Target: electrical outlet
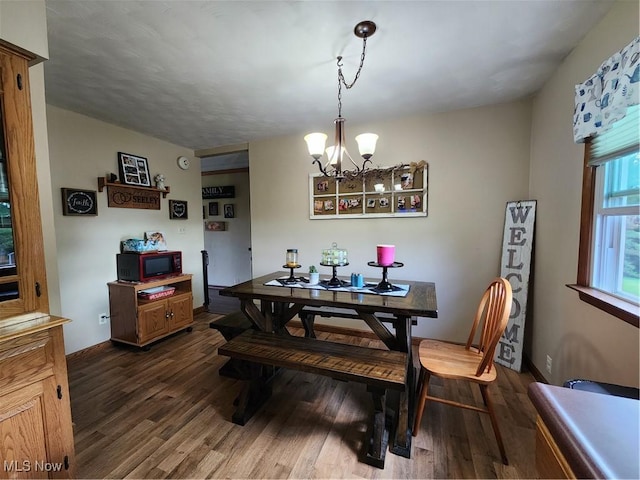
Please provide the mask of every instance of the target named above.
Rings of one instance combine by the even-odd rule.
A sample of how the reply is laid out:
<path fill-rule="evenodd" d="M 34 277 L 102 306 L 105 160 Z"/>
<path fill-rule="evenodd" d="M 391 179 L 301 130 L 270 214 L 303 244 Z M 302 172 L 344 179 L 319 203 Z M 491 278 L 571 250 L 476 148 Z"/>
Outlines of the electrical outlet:
<path fill-rule="evenodd" d="M 548 355 L 547 354 L 546 361 L 546 369 L 549 374 L 553 373 L 552 372 L 552 358 Z"/>
<path fill-rule="evenodd" d="M 106 324 L 109 317 L 106 313 L 102 313 L 97 317 L 99 317 L 98 320 L 100 325 Z"/>
<path fill-rule="evenodd" d="M 180 234 L 186 234 L 186 228 L 184 227 L 179 227 L 178 232 Z"/>

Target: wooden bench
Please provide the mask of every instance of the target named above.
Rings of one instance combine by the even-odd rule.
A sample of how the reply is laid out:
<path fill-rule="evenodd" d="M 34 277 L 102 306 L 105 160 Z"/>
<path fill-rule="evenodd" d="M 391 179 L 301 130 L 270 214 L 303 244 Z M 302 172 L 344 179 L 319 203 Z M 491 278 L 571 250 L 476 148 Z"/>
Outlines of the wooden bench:
<path fill-rule="evenodd" d="M 242 311 L 238 310 L 239 311 L 232 312 L 210 322 L 209 324 L 210 328 L 218 330 L 227 341 L 249 329 L 253 328 L 253 324 L 250 319 L 247 318 Z"/>
<path fill-rule="evenodd" d="M 246 316 L 243 312 L 239 310 L 225 315 L 210 322 L 208 327 L 218 330 L 227 341 L 239 335 L 245 331 L 254 328 L 253 323 Z M 235 365 L 241 361 L 231 358 L 218 370 L 221 376 L 238 379 L 243 379 L 239 374 L 240 369 Z"/>
<path fill-rule="evenodd" d="M 229 341 L 217 350 L 219 354 L 250 363 L 244 364 L 252 371 L 240 373 L 244 377 L 248 379 L 238 401 L 238 407 L 232 418 L 233 423 L 244 425 L 253 414 L 271 395 L 270 382 L 275 372 L 273 366 L 327 376 L 340 380 L 364 383 L 372 395 L 374 407 L 373 424 L 369 441 L 365 443 L 367 447 L 366 462 L 383 469 L 389 431 L 386 424 L 386 415 L 385 406 L 387 390 L 405 391 L 408 357 L 406 353 L 324 341 L 311 338 L 280 335 L 252 330 L 248 330 Z"/>

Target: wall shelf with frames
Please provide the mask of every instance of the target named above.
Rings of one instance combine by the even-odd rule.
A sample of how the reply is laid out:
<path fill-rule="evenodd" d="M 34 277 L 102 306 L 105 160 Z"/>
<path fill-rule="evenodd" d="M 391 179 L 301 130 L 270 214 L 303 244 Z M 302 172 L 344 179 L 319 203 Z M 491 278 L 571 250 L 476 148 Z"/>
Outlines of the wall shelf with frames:
<path fill-rule="evenodd" d="M 310 174 L 309 179 L 310 203 L 310 219 L 363 218 L 390 217 L 423 217 L 428 215 L 428 164 L 423 161 L 395 166 L 372 169 L 362 174 L 338 182 L 332 177 L 326 177 L 321 174 Z"/>
<path fill-rule="evenodd" d="M 101 192 L 106 188 L 107 189 L 108 205 L 110 207 L 126 208 L 147 209 L 160 210 L 160 197 L 165 198 L 170 192 L 170 187 L 166 185 L 164 191 L 154 187 L 143 187 L 114 182 L 109 182 L 106 177 L 97 177 L 98 187 L 98 191 Z"/>

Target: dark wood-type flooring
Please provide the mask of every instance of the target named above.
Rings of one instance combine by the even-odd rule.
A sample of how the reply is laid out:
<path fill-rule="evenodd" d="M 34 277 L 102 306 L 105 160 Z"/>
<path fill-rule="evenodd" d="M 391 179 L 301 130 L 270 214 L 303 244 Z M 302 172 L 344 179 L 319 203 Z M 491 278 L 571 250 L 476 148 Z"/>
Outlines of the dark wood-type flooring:
<path fill-rule="evenodd" d="M 300 372 L 286 371 L 275 381 L 272 399 L 243 427 L 231 423 L 232 403 L 241 388 L 238 381 L 218 376 L 217 370 L 227 359 L 217 355 L 217 348 L 225 342 L 221 334 L 207 325 L 216 315 L 206 313 L 195 316 L 197 323 L 191 333 L 182 332 L 157 343 L 147 352 L 130 347 L 108 346 L 69 357 L 68 366 L 79 478 L 276 478 L 280 479 L 331 478 L 535 478 L 534 453 L 535 412 L 525 390 L 534 377 L 527 373 L 520 374 L 498 366 L 498 382 L 489 389 L 497 411 L 510 465 L 505 467 L 501 461 L 488 416 L 432 402 L 428 404 L 418 436 L 414 437 L 411 460 L 387 452 L 385 469 L 381 470 L 358 461 L 372 405 L 364 386 Z M 465 383 L 432 381 L 432 392 L 481 402 L 480 392 Z M 318 331 L 318 337 L 370 346 L 382 346 L 377 341 Z M 292 333 L 303 336 L 303 330 L 295 328 Z"/>
<path fill-rule="evenodd" d="M 224 314 L 236 311 L 240 309 L 240 302 L 238 298 L 232 297 L 227 297 L 219 295 L 219 291 L 224 287 L 213 286 L 209 285 L 208 288 L 209 303 L 207 311 L 210 313 Z"/>

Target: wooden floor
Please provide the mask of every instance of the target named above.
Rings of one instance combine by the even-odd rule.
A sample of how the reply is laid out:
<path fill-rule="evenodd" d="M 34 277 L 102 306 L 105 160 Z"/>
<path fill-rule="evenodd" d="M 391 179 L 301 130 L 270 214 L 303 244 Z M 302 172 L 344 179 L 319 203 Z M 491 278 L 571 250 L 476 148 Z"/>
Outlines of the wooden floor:
<path fill-rule="evenodd" d="M 535 478 L 534 453 L 535 412 L 526 394 L 527 385 L 534 380 L 530 374 L 520 374 L 498 366 L 498 383 L 489 388 L 497 410 L 510 466 L 502 465 L 488 416 L 436 403 L 428 404 L 418 436 L 414 437 L 411 460 L 387 452 L 385 469 L 381 470 L 358 461 L 369 415 L 372 410 L 371 400 L 363 385 L 343 382 L 300 372 L 285 371 L 274 383 L 272 399 L 243 427 L 231 423 L 232 403 L 240 388 L 240 382 L 219 376 L 217 370 L 227 359 L 217 355 L 217 347 L 224 343 L 222 335 L 208 327 L 208 322 L 217 315 L 205 314 L 196 316 L 197 324 L 191 333 L 183 332 L 157 343 L 147 352 L 128 347 L 110 346 L 70 358 L 68 364 L 79 478 L 365 478 Z M 432 392 L 482 401 L 479 392 L 462 383 L 448 382 L 447 386 L 432 380 Z M 375 341 L 319 332 L 317 336 L 371 346 Z"/>

